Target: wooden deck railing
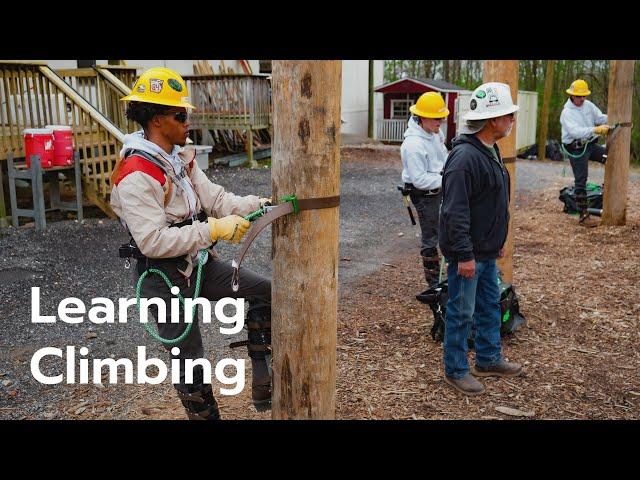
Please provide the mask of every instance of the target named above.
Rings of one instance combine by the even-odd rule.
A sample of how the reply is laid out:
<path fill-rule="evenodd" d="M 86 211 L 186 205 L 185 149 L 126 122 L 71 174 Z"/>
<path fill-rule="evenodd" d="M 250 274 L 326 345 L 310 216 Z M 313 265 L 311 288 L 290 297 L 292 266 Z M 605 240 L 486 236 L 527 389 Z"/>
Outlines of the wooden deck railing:
<path fill-rule="evenodd" d="M 218 129 L 268 129 L 271 125 L 271 87 L 268 75 L 241 75 L 229 74 L 227 75 L 188 75 L 183 77 L 187 83 L 192 103 L 197 109 L 190 114 L 190 121 L 193 128 Z"/>
<path fill-rule="evenodd" d="M 103 71 L 108 71 L 130 90 L 132 89 L 135 82 L 138 76 L 137 72 L 139 69 L 139 67 L 132 66 L 114 65 L 97 65 L 96 68 Z"/>
<path fill-rule="evenodd" d="M 111 186 L 109 178 L 122 145 L 124 134 L 119 128 L 61 77 L 42 62 L 0 61 L 0 145 L 0 160 L 5 159 L 10 151 L 16 157 L 24 157 L 23 129 L 28 128 L 41 128 L 49 124 L 72 126 L 75 146 L 79 153 L 81 160 L 84 192 L 88 199 L 98 206 L 110 216 L 114 216 L 108 202 Z"/>
<path fill-rule="evenodd" d="M 403 142 L 403 135 L 407 128 L 408 124 L 408 120 L 388 119 L 383 119 L 377 121 L 377 140 L 385 141 Z"/>
<path fill-rule="evenodd" d="M 103 114 L 122 131 L 126 132 L 135 130 L 135 123 L 125 118 L 124 105 L 120 100 L 123 96 L 130 94 L 131 89 L 108 69 L 103 66 L 92 68 L 56 70 L 57 74 L 93 106 Z"/>

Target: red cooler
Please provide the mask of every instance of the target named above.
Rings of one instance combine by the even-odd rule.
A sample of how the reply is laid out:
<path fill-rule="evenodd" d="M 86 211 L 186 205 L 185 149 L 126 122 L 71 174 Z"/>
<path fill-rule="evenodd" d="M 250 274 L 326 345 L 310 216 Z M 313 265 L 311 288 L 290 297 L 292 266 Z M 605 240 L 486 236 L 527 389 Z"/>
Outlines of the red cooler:
<path fill-rule="evenodd" d="M 71 126 L 59 125 L 47 125 L 45 128 L 53 131 L 53 142 L 54 146 L 53 165 L 56 166 L 67 166 L 73 164 L 74 151 L 73 144 L 73 132 Z"/>
<path fill-rule="evenodd" d="M 52 167 L 53 163 L 54 150 L 53 149 L 53 130 L 44 128 L 46 129 L 26 129 L 23 131 L 24 137 L 24 145 L 26 162 L 27 168 L 30 168 L 30 159 L 31 155 L 39 155 L 42 168 L 48 168 Z"/>

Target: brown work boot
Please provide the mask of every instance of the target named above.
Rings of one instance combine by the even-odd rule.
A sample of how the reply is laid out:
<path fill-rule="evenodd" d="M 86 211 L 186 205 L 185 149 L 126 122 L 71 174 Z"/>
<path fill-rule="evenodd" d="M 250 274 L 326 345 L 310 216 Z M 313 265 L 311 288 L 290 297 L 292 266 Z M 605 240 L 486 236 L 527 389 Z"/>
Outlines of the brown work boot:
<path fill-rule="evenodd" d="M 508 362 L 502 359 L 497 363 L 487 367 L 481 367 L 477 365 L 471 368 L 471 373 L 475 376 L 486 377 L 490 376 L 507 377 L 513 377 L 521 375 L 523 371 L 522 367 L 519 363 Z"/>
<path fill-rule="evenodd" d="M 456 379 L 445 376 L 445 382 L 452 386 L 457 390 L 462 393 L 469 396 L 482 394 L 485 390 L 483 384 L 470 375 L 468 373 L 466 376 L 459 379 Z"/>

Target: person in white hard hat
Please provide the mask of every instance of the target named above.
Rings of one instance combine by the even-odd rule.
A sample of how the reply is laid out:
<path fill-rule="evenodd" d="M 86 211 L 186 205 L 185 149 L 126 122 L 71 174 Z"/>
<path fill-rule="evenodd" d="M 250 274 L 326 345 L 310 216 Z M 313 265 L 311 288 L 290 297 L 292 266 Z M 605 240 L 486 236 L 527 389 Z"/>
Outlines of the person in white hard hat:
<path fill-rule="evenodd" d="M 411 115 L 400 151 L 403 165 L 402 179 L 417 212 L 420 224 L 422 236 L 421 254 L 427 287 L 438 282 L 439 278 L 438 230 L 439 211 L 441 200 L 441 173 L 447 154 L 444 135 L 440 128 L 441 124 L 449 114 L 442 96 L 436 92 L 426 92 L 419 97 L 415 105 L 410 106 Z"/>
<path fill-rule="evenodd" d="M 490 81 L 478 87 L 471 96 L 469 112 L 465 116 L 460 135 L 454 141 L 443 171 L 442 188 L 443 197 L 440 215 L 439 246 L 448 263 L 448 299 L 445 316 L 444 353 L 445 381 L 464 394 L 471 395 L 481 394 L 485 387 L 473 376 L 517 376 L 523 372 L 519 364 L 506 362 L 502 357 L 500 332 L 501 318 L 500 297 L 496 259 L 502 256 L 508 229 L 510 188 L 508 171 L 505 167 L 496 142 L 511 133 L 518 106 L 513 104 L 509 85 Z M 475 341 L 475 364 L 470 373 L 467 358 L 467 340 L 473 322 L 476 328 Z"/>
<path fill-rule="evenodd" d="M 586 81 L 577 78 L 565 92 L 570 96 L 563 108 L 560 118 L 562 133 L 561 139 L 565 150 L 568 154 L 575 181 L 574 191 L 580 216 L 579 222 L 584 225 L 593 225 L 585 221 L 589 218 L 586 185 L 588 174 L 588 160 L 605 163 L 605 148 L 597 143 L 598 135 L 606 135 L 610 128 L 607 124 L 607 115 L 602 113 L 600 109 L 586 98 L 591 93 Z"/>

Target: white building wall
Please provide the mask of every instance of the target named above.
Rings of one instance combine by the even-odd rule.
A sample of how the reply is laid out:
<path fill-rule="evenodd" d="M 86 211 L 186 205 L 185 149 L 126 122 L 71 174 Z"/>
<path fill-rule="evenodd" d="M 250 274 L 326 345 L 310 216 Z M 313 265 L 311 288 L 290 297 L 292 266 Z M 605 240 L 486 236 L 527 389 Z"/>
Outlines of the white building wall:
<path fill-rule="evenodd" d="M 532 145 L 536 143 L 537 113 L 537 99 L 538 93 L 529 91 L 519 91 L 517 101 L 520 108 L 516 116 L 516 149 L 520 149 L 524 147 Z M 469 104 L 472 92 L 468 91 L 459 93 L 457 101 L 456 115 L 457 129 L 461 125 L 463 116 L 469 109 Z"/>
<path fill-rule="evenodd" d="M 352 134 L 366 137 L 368 133 L 368 114 L 369 60 L 342 60 L 342 82 L 341 117 L 344 122 L 341 126 L 341 132 L 345 134 Z M 374 60 L 374 86 L 381 85 L 383 78 L 383 60 Z M 382 111 L 383 107 L 381 95 L 374 94 L 374 127 L 378 118 L 382 118 Z"/>

